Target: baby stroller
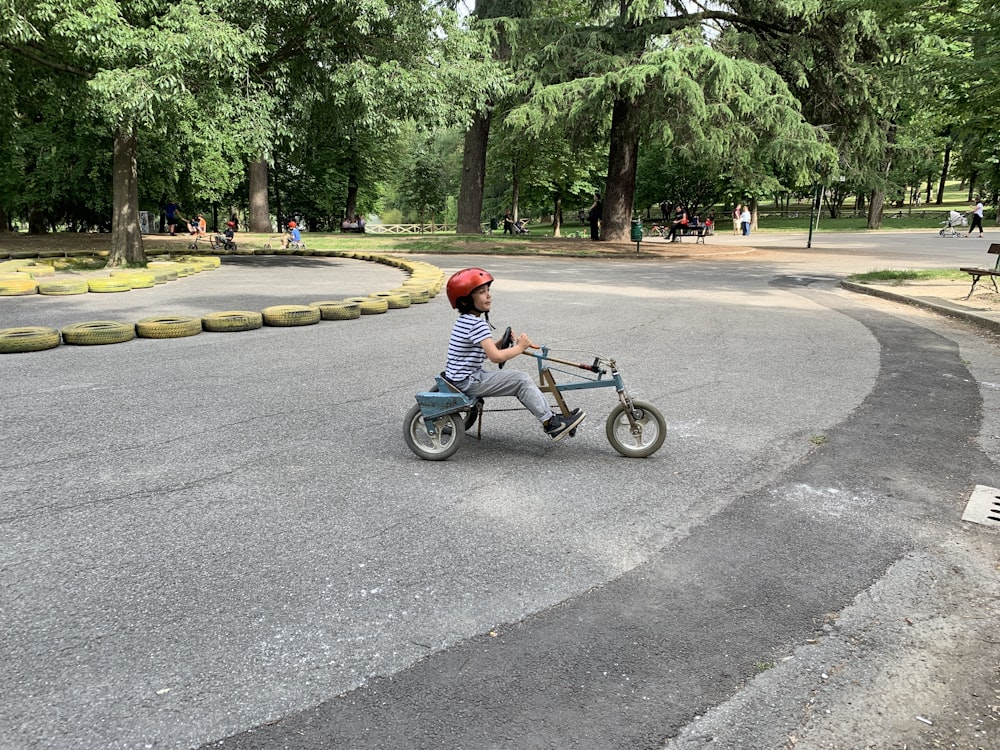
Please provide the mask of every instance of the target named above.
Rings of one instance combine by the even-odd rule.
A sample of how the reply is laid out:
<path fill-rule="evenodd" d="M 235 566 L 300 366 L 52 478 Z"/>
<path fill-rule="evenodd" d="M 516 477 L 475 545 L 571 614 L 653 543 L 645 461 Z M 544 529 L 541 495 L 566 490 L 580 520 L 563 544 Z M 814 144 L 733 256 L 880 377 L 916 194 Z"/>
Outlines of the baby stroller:
<path fill-rule="evenodd" d="M 960 231 L 957 227 L 964 227 L 968 225 L 966 216 L 954 210 L 950 210 L 948 219 L 940 224 L 943 226 L 939 232 L 939 236 L 946 238 L 964 237 L 968 234 Z"/>
<path fill-rule="evenodd" d="M 523 234 L 527 235 L 529 231 L 527 227 L 527 220 L 522 218 L 513 225 L 513 234 Z"/>

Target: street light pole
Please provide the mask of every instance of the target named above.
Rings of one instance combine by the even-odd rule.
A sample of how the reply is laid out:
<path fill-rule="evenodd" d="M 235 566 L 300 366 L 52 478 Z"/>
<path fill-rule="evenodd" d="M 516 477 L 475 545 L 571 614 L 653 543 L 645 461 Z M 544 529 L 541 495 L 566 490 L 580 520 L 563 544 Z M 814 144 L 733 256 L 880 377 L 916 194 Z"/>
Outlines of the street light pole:
<path fill-rule="evenodd" d="M 814 229 L 818 215 L 818 207 L 820 203 L 821 195 L 821 186 L 818 182 L 814 187 L 810 216 L 810 224 L 807 244 L 807 248 L 811 248 Z"/>

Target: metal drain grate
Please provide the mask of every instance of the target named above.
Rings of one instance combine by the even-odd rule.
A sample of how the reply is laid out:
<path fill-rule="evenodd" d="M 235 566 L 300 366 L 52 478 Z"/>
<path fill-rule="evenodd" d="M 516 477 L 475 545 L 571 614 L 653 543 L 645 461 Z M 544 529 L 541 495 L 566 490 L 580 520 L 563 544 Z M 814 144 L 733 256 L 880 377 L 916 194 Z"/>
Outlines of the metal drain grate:
<path fill-rule="evenodd" d="M 1000 528 L 1000 489 L 977 484 L 962 516 L 962 520 L 989 526 Z"/>

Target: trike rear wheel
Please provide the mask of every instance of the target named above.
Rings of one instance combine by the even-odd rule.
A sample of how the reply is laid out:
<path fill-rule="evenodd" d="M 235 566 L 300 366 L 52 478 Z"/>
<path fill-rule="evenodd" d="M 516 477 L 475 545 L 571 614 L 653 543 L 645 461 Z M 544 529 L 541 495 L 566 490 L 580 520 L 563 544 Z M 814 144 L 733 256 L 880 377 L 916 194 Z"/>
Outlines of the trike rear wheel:
<path fill-rule="evenodd" d="M 624 405 L 618 405 L 609 416 L 606 423 L 606 432 L 609 442 L 624 457 L 648 457 L 657 451 L 663 444 L 666 434 L 666 423 L 661 413 L 652 405 L 644 402 L 633 400 L 633 418 L 640 429 L 633 433 Z"/>
<path fill-rule="evenodd" d="M 462 444 L 465 434 L 465 426 L 461 413 L 452 413 L 433 419 L 434 435 L 429 433 L 419 405 L 415 404 L 409 410 L 404 419 L 404 440 L 409 448 L 422 459 L 435 461 L 446 460 L 456 452 Z"/>

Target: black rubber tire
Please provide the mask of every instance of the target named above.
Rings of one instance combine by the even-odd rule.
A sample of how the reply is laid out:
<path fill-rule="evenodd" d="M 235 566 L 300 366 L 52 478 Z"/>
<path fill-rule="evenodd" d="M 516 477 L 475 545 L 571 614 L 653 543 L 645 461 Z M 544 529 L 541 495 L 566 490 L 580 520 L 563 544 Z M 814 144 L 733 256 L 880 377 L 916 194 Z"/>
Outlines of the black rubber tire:
<path fill-rule="evenodd" d="M 23 327 L 0 329 L 0 353 L 19 353 L 40 351 L 58 347 L 61 341 L 59 331 L 53 328 L 33 326 L 31 327 Z"/>
<path fill-rule="evenodd" d="M 405 442 L 412 452 L 424 460 L 435 461 L 447 460 L 460 448 L 465 436 L 465 429 L 461 415 L 457 413 L 448 414 L 435 420 L 436 436 L 431 436 L 427 431 L 419 405 L 415 404 L 408 411 L 404 419 L 403 433 Z"/>
<path fill-rule="evenodd" d="M 641 436 L 632 435 L 624 406 L 620 404 L 611 412 L 606 423 L 606 435 L 612 446 L 623 456 L 633 458 L 641 458 L 650 456 L 662 446 L 666 435 L 666 423 L 661 413 L 654 406 L 641 401 L 633 400 L 634 416 L 641 428 Z"/>
<path fill-rule="evenodd" d="M 63 340 L 66 344 L 81 345 L 99 345 L 120 343 L 134 339 L 136 334 L 135 325 L 114 321 L 91 321 L 68 325 L 61 330 Z"/>

